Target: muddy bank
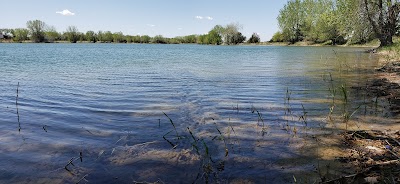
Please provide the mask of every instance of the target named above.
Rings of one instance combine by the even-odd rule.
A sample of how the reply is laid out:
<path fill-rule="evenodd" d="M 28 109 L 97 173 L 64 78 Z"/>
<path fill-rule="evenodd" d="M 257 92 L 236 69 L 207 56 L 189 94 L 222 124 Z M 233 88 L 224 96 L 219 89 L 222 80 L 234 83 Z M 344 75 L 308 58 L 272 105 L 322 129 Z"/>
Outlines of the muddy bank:
<path fill-rule="evenodd" d="M 384 65 L 376 70 L 377 74 L 377 78 L 372 81 L 367 87 L 367 91 L 369 96 L 378 98 L 382 98 L 387 100 L 389 104 L 389 109 L 393 116 L 396 116 L 400 114 L 400 61 L 392 61 L 394 62 L 389 62 Z"/>
<path fill-rule="evenodd" d="M 399 125 L 394 125 L 389 128 L 372 128 L 368 130 L 364 129 L 353 131 L 345 131 L 339 134 L 337 138 L 342 142 L 341 149 L 343 156 L 335 158 L 343 164 L 344 169 L 350 172 L 326 180 L 322 179 L 322 183 L 400 183 L 400 134 L 399 130 L 400 122 L 395 120 L 399 117 L 400 111 L 400 61 L 392 61 L 381 62 L 381 66 L 375 69 L 376 78 L 369 82 L 365 88 L 367 96 L 373 99 L 384 101 L 388 105 L 383 107 L 391 114 L 386 118 L 395 119 L 394 123 Z"/>

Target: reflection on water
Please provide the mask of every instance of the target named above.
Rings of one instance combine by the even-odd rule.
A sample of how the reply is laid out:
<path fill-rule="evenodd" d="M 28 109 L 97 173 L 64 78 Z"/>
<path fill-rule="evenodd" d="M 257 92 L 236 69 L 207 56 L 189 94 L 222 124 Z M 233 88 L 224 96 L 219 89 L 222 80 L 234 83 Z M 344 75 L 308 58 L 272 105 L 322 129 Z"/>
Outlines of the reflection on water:
<path fill-rule="evenodd" d="M 0 115 L 2 122 L 0 126 L 0 182 L 67 183 L 133 182 L 138 181 L 174 183 L 211 182 L 219 181 L 224 182 L 285 183 L 293 181 L 293 175 L 299 173 L 314 173 L 317 153 L 301 150 L 309 144 L 302 137 L 323 132 L 343 125 L 343 115 L 347 112 L 352 115 L 348 122 L 350 127 L 355 119 L 362 120 L 374 113 L 374 105 L 360 88 L 351 88 L 351 86 L 364 87 L 376 62 L 376 58 L 358 48 L 316 47 L 282 47 L 169 45 L 68 44 L 0 44 L 3 53 L 0 57 L 0 86 Z M 19 133 L 15 106 L 16 86 L 19 81 L 19 112 L 22 129 Z M 348 96 L 348 102 L 344 104 L 343 89 Z"/>

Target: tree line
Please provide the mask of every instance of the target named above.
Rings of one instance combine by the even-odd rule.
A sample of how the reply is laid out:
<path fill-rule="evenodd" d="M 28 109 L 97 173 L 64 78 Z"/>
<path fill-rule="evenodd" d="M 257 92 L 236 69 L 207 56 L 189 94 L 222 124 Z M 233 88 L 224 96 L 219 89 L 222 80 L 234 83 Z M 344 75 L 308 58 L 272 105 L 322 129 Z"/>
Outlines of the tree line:
<path fill-rule="evenodd" d="M 246 38 L 240 31 L 242 25 L 232 23 L 225 26 L 217 25 L 206 34 L 200 35 L 196 35 L 180 36 L 172 38 L 163 37 L 162 35 L 151 37 L 147 35 L 125 35 L 121 32 L 101 31 L 87 31 L 86 33 L 80 32 L 76 26 L 70 26 L 62 33 L 57 31 L 54 26 L 48 26 L 45 22 L 38 20 L 31 20 L 26 23 L 27 28 L 7 29 L 0 29 L 0 32 L 7 38 L 11 39 L 15 42 L 24 42 L 28 41 L 38 43 L 44 42 L 51 43 L 61 41 L 65 41 L 73 43 L 82 42 L 89 42 L 94 43 L 98 42 L 105 43 L 146 43 L 169 44 L 199 44 L 222 45 L 220 44 L 234 45 L 246 42 Z M 254 32 L 250 39 L 247 40 L 247 43 L 260 43 L 260 36 Z"/>
<path fill-rule="evenodd" d="M 393 36 L 400 35 L 400 20 L 399 16 L 400 10 L 400 0 L 290 0 L 281 10 L 277 18 L 280 30 L 279 32 L 275 33 L 271 41 L 276 42 L 289 42 L 293 43 L 301 41 L 310 41 L 316 43 L 345 44 L 345 43 L 354 44 L 363 44 L 376 38 L 380 40 L 381 46 L 385 46 L 393 44 Z"/>

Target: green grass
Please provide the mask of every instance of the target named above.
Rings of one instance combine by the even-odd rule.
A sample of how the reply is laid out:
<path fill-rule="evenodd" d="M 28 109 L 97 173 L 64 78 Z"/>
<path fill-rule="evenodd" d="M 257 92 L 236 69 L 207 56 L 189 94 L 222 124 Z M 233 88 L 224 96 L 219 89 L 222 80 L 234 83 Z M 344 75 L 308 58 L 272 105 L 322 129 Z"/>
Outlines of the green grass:
<path fill-rule="evenodd" d="M 389 46 L 387 46 L 379 48 L 379 52 L 382 53 L 387 53 L 390 60 L 393 61 L 395 60 L 398 61 L 400 60 L 400 37 L 394 37 L 393 40 L 393 45 Z"/>

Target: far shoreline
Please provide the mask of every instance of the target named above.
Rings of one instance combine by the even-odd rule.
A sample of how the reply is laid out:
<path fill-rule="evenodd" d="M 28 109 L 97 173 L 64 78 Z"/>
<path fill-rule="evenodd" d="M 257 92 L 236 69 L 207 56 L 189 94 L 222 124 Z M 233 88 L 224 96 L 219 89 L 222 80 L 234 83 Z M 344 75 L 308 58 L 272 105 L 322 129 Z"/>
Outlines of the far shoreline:
<path fill-rule="evenodd" d="M 6 40 L 2 39 L 4 40 L 0 40 L 0 43 L 9 44 L 136 44 L 141 45 L 139 44 L 158 45 L 199 45 L 222 46 L 277 46 L 300 47 L 353 47 L 358 48 L 356 47 L 363 48 L 377 48 L 379 47 L 379 43 L 375 43 L 371 44 L 372 43 L 360 44 L 351 44 L 335 45 L 323 44 L 307 42 L 297 42 L 293 44 L 289 42 L 271 42 L 269 41 L 257 43 L 242 43 L 235 45 L 222 44 L 218 45 L 203 44 L 193 43 L 174 43 L 176 44 L 170 43 L 165 44 L 159 43 L 131 43 L 127 42 L 125 43 L 103 42 L 95 42 L 83 41 L 79 41 L 75 43 L 72 43 L 68 41 L 64 41 L 44 42 L 33 42 L 29 41 L 19 42 L 15 42 L 11 40 Z"/>

